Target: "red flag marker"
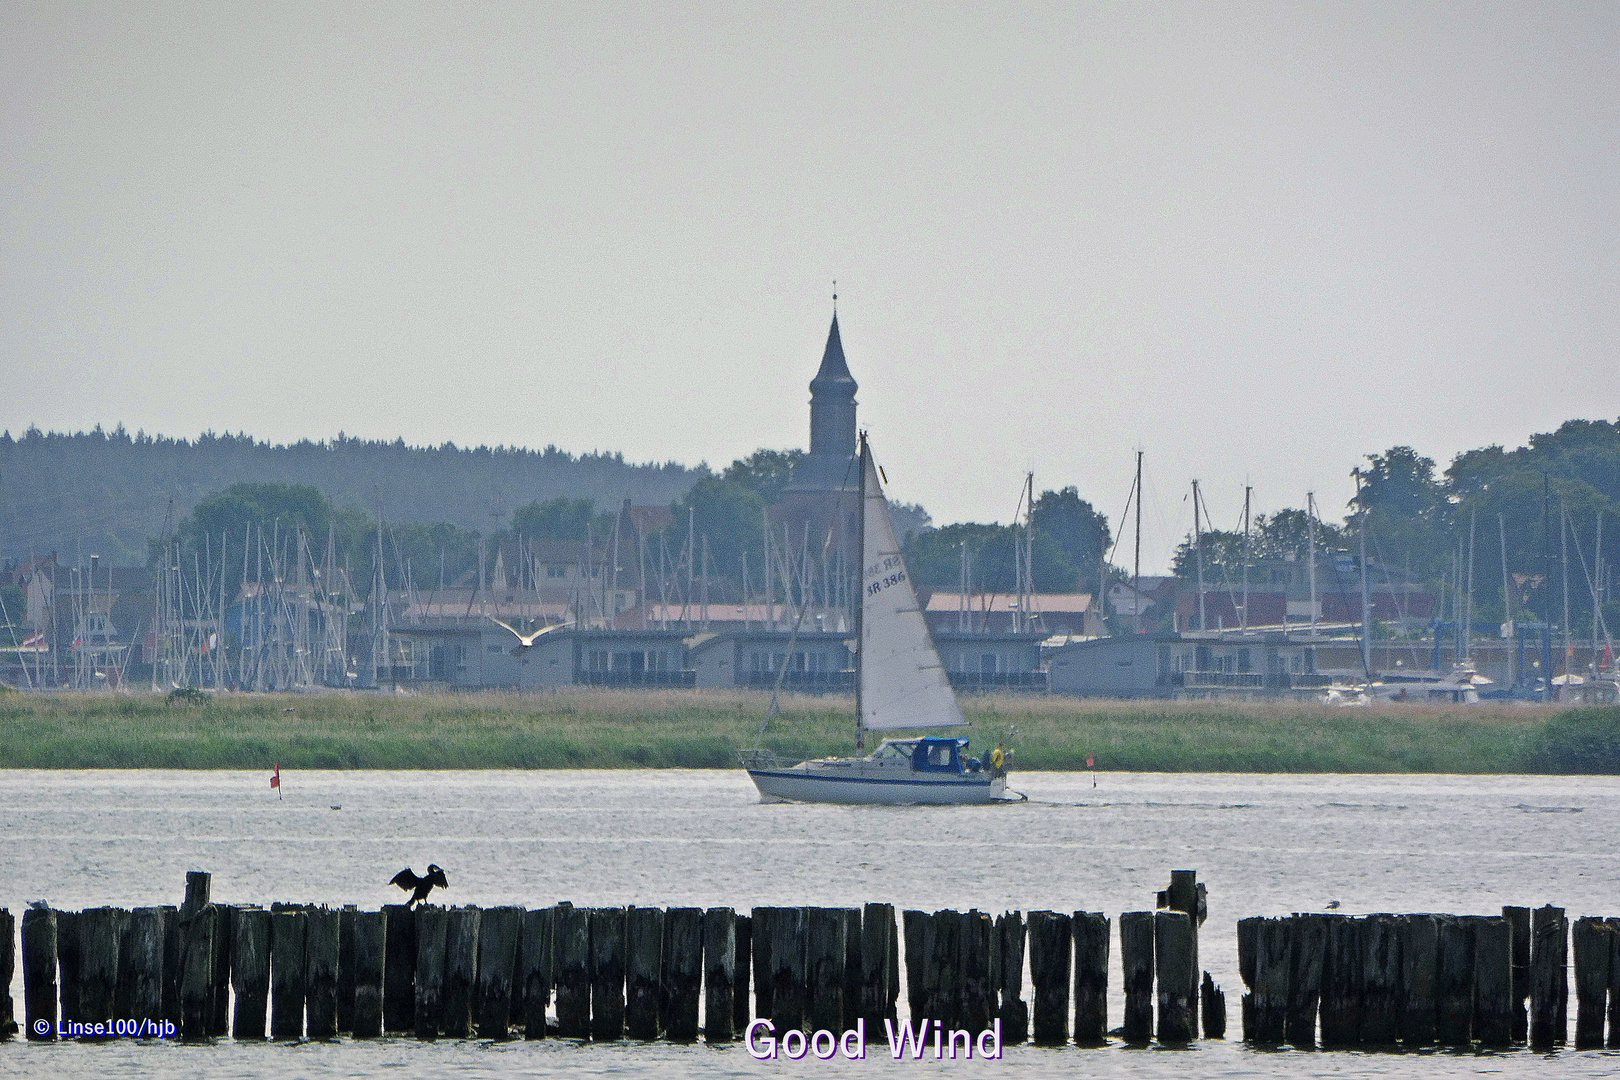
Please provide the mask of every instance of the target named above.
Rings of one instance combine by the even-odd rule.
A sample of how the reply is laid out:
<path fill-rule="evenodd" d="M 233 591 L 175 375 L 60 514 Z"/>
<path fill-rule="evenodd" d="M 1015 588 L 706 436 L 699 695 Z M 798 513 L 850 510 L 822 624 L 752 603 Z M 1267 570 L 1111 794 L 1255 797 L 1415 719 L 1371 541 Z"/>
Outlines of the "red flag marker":
<path fill-rule="evenodd" d="M 280 798 L 281 779 L 279 769 L 279 762 L 273 766 L 273 774 L 270 781 L 270 788 L 278 790 L 278 798 Z"/>
<path fill-rule="evenodd" d="M 1088 751 L 1086 759 L 1086 765 L 1089 770 L 1092 770 L 1093 780 L 1093 787 L 1096 788 L 1095 765 L 1095 758 L 1094 753 Z"/>

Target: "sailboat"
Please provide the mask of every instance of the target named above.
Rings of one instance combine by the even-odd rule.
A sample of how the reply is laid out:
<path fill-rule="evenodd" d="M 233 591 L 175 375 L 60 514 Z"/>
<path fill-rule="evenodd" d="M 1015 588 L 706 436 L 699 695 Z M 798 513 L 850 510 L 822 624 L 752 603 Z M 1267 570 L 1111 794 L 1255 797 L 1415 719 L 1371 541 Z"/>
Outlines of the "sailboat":
<path fill-rule="evenodd" d="M 964 727 L 967 723 L 934 645 L 905 565 L 865 433 L 860 437 L 862 590 L 856 613 L 856 749 L 865 750 L 865 732 Z M 970 757 L 968 737 L 932 735 L 906 738 L 884 738 L 874 752 L 862 756 L 817 758 L 782 768 L 768 751 L 745 751 L 742 759 L 764 802 L 796 801 L 847 804 L 951 804 L 986 803 L 1007 798 L 1006 782 L 1012 751 L 1000 745 L 980 758 Z"/>

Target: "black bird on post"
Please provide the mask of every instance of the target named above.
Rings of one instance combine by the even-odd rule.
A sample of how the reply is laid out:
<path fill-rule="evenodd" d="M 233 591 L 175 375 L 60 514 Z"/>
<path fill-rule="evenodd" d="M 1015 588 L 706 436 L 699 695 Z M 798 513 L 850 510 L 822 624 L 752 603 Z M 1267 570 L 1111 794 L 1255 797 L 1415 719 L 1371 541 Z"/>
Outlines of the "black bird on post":
<path fill-rule="evenodd" d="M 405 891 L 411 891 L 412 895 L 406 904 L 407 909 L 416 902 L 424 901 L 434 887 L 448 888 L 448 883 L 443 870 L 437 864 L 429 864 L 426 875 L 419 876 L 409 867 L 403 870 L 389 882 Z"/>

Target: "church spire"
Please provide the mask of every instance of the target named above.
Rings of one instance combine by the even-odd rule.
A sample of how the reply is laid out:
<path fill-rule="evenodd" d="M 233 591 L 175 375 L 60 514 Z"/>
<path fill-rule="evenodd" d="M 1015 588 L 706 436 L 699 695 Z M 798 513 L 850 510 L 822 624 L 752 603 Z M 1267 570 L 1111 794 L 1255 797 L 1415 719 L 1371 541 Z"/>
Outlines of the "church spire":
<path fill-rule="evenodd" d="M 809 387 L 811 391 L 811 434 L 809 451 L 811 455 L 833 455 L 841 463 L 854 452 L 856 429 L 856 383 L 849 371 L 842 344 L 836 309 L 832 319 L 820 367 Z"/>

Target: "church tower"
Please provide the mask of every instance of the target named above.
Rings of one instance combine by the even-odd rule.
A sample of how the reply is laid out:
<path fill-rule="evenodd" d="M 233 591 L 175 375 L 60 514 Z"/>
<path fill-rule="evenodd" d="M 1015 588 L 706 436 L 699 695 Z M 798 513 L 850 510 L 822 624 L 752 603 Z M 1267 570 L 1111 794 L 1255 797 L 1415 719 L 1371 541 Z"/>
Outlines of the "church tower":
<path fill-rule="evenodd" d="M 809 384 L 811 421 L 809 450 L 796 469 L 789 490 L 802 491 L 834 491 L 859 487 L 859 478 L 852 463 L 855 457 L 857 436 L 856 399 L 857 384 L 849 372 L 842 345 L 837 314 L 835 309 L 819 371 Z"/>

